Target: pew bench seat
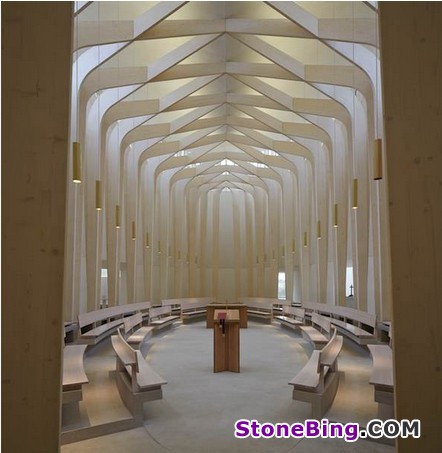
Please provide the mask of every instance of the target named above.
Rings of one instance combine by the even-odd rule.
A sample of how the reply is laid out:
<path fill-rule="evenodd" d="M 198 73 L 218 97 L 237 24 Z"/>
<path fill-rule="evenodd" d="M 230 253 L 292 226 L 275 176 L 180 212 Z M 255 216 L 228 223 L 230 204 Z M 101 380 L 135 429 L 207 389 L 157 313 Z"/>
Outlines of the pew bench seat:
<path fill-rule="evenodd" d="M 346 322 L 342 320 L 335 319 L 331 319 L 331 323 L 336 327 L 339 332 L 345 335 L 350 337 L 351 339 L 359 344 L 366 344 L 373 341 L 376 342 L 376 340 L 371 332 L 369 332 L 353 324 Z"/>
<path fill-rule="evenodd" d="M 298 329 L 304 325 L 305 310 L 300 308 L 288 306 L 284 306 L 282 310 L 282 314 L 275 317 L 282 325 L 294 329 Z"/>
<path fill-rule="evenodd" d="M 95 344 L 99 342 L 106 337 L 107 337 L 116 331 L 118 327 L 122 325 L 124 321 L 123 319 L 118 319 L 106 323 L 101 325 L 81 334 L 81 339 L 86 343 L 91 344 Z"/>
<path fill-rule="evenodd" d="M 293 379 L 289 383 L 293 388 L 292 399 L 300 401 L 312 403 L 312 418 L 320 420 L 331 406 L 336 395 L 339 383 L 338 356 L 342 348 L 343 341 L 343 337 L 336 334 L 335 329 L 331 338 L 322 350 L 315 350 L 307 363 Z"/>
<path fill-rule="evenodd" d="M 138 346 L 145 341 L 145 339 L 152 335 L 153 327 L 151 326 L 143 326 L 143 316 L 140 312 L 124 319 L 124 335 L 125 339 L 129 344 L 134 346 Z"/>
<path fill-rule="evenodd" d="M 185 323 L 194 319 L 205 318 L 207 314 L 207 300 L 198 301 L 190 302 L 186 304 L 182 304 L 181 309 L 181 318 L 184 324 Z"/>
<path fill-rule="evenodd" d="M 151 309 L 149 315 L 149 325 L 153 327 L 155 331 L 167 327 L 173 325 L 176 321 L 180 320 L 180 316 L 172 315 L 170 306 L 166 306 L 164 307 L 156 307 Z"/>
<path fill-rule="evenodd" d="M 156 372 L 144 359 L 140 351 L 133 349 L 125 340 L 119 329 L 117 334 L 111 337 L 112 345 L 116 355 L 116 381 L 118 390 L 122 400 L 133 416 L 137 426 L 141 426 L 144 421 L 143 406 L 144 402 L 162 399 L 162 386 L 168 382 Z"/>
<path fill-rule="evenodd" d="M 374 400 L 378 403 L 382 404 L 393 405 L 393 366 L 392 349 L 387 345 L 367 345 L 373 360 L 373 365 L 372 374 L 370 380 L 370 384 L 374 386 L 375 391 L 374 396 Z"/>
<path fill-rule="evenodd" d="M 312 313 L 311 319 L 312 325 L 310 326 L 301 326 L 300 328 L 302 332 L 303 337 L 313 344 L 315 349 L 320 349 L 328 343 L 330 335 L 331 327 L 330 319 L 320 315 L 316 313 Z"/>
<path fill-rule="evenodd" d="M 84 365 L 84 355 L 87 345 L 66 345 L 63 350 L 63 366 L 62 389 L 62 403 L 64 404 L 72 402 L 77 402 L 82 400 L 82 386 L 89 382 L 88 378 L 85 372 Z"/>

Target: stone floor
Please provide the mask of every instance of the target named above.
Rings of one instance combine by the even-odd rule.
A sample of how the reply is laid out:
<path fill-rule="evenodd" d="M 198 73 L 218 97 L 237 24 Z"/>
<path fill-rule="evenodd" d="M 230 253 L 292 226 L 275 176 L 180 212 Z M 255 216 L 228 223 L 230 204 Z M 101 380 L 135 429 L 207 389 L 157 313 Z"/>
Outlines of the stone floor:
<path fill-rule="evenodd" d="M 394 447 L 363 440 L 347 443 L 342 439 L 235 439 L 234 424 L 239 418 L 254 419 L 260 422 L 284 422 L 291 423 L 303 421 L 310 416 L 310 404 L 291 400 L 291 388 L 287 383 L 304 365 L 312 351 L 311 346 L 299 335 L 276 324 L 269 325 L 249 321 L 249 329 L 241 329 L 241 370 L 240 374 L 227 372 L 213 374 L 212 369 L 212 331 L 205 328 L 203 321 L 187 325 L 180 325 L 151 338 L 142 349 L 146 359 L 169 383 L 163 387 L 163 400 L 145 403 L 145 423 L 143 427 L 62 446 L 62 453 L 117 452 L 190 453 L 209 452 L 293 452 L 297 453 L 318 452 L 348 452 L 393 453 Z M 339 388 L 333 405 L 326 416 L 329 420 L 345 423 L 354 422 L 364 425 L 377 415 L 377 405 L 373 400 L 373 388 L 368 384 L 371 371 L 371 360 L 367 350 L 345 340 L 339 359 L 341 378 Z M 115 368 L 115 357 L 110 345 L 107 341 L 94 349 L 86 358 L 86 370 L 91 382 L 85 388 L 83 405 L 91 424 L 107 422 L 127 416 L 127 411 L 119 399 L 110 371 Z M 64 414 L 66 424 L 70 414 Z"/>

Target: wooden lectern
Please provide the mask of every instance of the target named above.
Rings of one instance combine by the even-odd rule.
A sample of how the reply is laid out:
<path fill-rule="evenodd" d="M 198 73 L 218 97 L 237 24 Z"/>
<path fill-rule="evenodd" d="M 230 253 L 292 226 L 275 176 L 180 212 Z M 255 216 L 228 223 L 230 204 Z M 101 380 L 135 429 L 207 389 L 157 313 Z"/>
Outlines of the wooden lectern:
<path fill-rule="evenodd" d="M 240 315 L 238 310 L 214 310 L 214 322 L 213 326 L 214 336 L 214 372 L 229 371 L 236 372 L 240 372 L 239 349 Z"/>

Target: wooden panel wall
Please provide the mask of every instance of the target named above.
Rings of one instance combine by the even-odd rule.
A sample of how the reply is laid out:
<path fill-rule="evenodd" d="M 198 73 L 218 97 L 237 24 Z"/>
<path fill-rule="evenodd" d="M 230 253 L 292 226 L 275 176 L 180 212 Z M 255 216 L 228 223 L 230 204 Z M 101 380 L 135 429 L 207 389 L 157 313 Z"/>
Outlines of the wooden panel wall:
<path fill-rule="evenodd" d="M 442 451 L 442 173 L 442 5 L 438 2 L 380 2 L 380 23 L 386 141 L 390 211 L 395 364 L 395 409 L 397 419 L 421 419 L 422 435 L 420 439 L 398 439 L 398 452 Z"/>
<path fill-rule="evenodd" d="M 7 2 L 2 4 L 2 239 L 2 399 L 2 451 L 44 453 L 59 451 L 60 400 L 61 390 L 62 297 L 65 227 L 66 173 L 68 147 L 72 2 Z"/>

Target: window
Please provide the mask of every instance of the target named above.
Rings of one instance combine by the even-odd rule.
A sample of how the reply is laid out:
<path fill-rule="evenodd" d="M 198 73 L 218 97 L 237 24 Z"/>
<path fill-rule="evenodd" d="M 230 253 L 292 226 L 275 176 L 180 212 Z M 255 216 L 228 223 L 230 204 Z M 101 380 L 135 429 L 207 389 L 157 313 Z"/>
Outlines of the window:
<path fill-rule="evenodd" d="M 261 149 L 261 153 L 265 155 L 272 156 L 278 156 L 280 155 L 276 152 L 272 150 L 267 149 L 263 149 L 262 151 Z"/>
<path fill-rule="evenodd" d="M 287 299 L 286 298 L 286 279 L 285 272 L 279 272 L 278 275 L 278 299 L 283 300 Z"/>
<path fill-rule="evenodd" d="M 228 159 L 225 159 L 216 164 L 216 166 L 225 166 L 229 165 L 233 166 L 237 166 L 237 164 L 232 161 Z"/>
<path fill-rule="evenodd" d="M 258 168 L 269 168 L 266 164 L 258 162 L 247 162 L 250 164 Z"/>
<path fill-rule="evenodd" d="M 355 295 L 354 294 L 354 288 L 353 271 L 353 267 L 347 267 L 346 270 L 346 288 L 345 292 L 347 297 Z"/>

